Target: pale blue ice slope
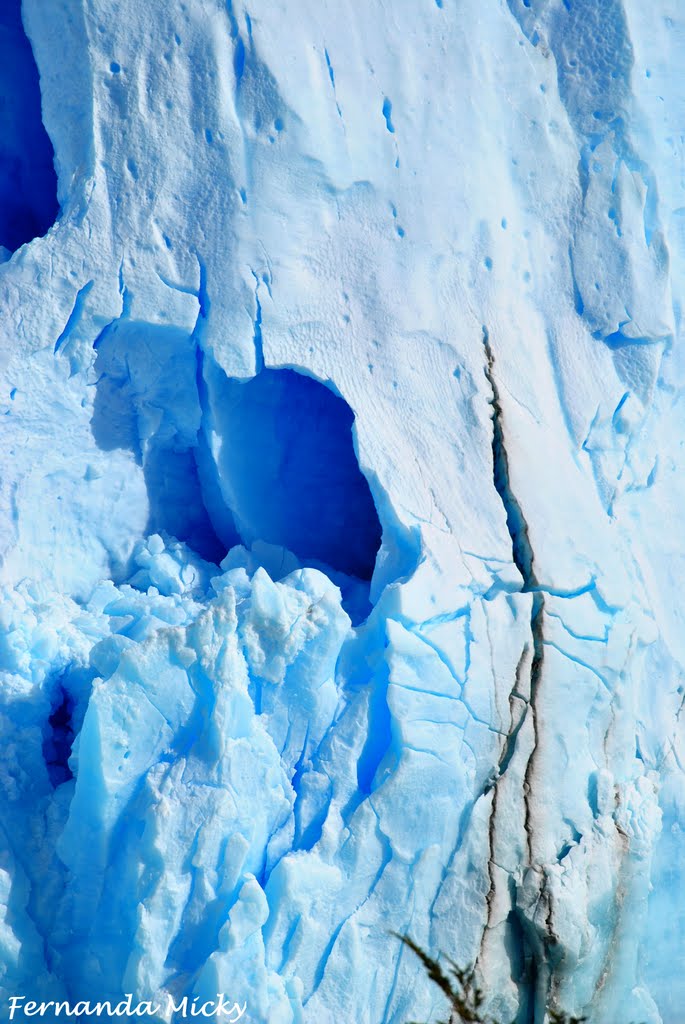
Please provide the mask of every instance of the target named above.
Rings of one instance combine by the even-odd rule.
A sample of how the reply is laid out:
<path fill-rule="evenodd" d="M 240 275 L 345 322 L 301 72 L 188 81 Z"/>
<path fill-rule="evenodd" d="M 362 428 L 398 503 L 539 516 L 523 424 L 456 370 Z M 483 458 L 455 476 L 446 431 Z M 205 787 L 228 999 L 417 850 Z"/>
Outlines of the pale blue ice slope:
<path fill-rule="evenodd" d="M 0 517 L 0 1015 L 12 993 L 50 1000 L 232 996 L 255 1024 L 395 1024 L 439 1017 L 444 1008 L 417 959 L 390 934 L 394 930 L 477 968 L 500 1019 L 541 1024 L 547 1004 L 604 1024 L 679 1024 L 685 1016 L 685 602 L 685 352 L 682 333 L 685 262 L 685 7 L 673 0 L 23 0 L 5 0 L 0 13 Z"/>

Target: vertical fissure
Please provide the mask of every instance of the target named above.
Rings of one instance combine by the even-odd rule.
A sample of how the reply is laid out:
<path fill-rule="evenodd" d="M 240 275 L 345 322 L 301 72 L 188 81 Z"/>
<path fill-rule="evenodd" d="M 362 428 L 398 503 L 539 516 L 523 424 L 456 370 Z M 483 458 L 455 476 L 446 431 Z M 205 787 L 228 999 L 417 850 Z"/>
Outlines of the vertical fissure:
<path fill-rule="evenodd" d="M 532 727 L 532 746 L 526 762 L 523 781 L 524 827 L 526 838 L 528 868 L 534 864 L 534 827 L 531 796 L 538 743 L 538 725 L 537 704 L 544 660 L 544 625 L 545 597 L 536 574 L 535 559 L 527 522 L 512 486 L 501 397 L 494 370 L 495 358 L 488 331 L 484 325 L 485 375 L 491 390 L 492 424 L 493 483 L 503 505 L 512 547 L 512 558 L 522 578 L 521 592 L 532 595 L 530 622 L 532 654 L 530 669 L 528 702 L 517 722 L 512 715 L 512 726 L 499 761 L 490 821 L 490 856 L 492 860 L 495 838 L 498 784 L 514 755 L 517 740 L 526 719 L 530 716 Z M 531 933 L 531 926 L 517 904 L 517 887 L 515 883 L 511 888 L 511 916 L 518 926 L 516 932 L 522 945 L 521 960 L 524 967 L 518 984 L 520 1007 L 527 1021 L 534 1022 L 536 1002 L 548 993 L 540 990 L 547 972 L 544 968 L 544 949 Z M 494 876 L 490 865 L 490 891 L 487 896 L 489 910 L 494 898 Z M 518 690 L 518 677 L 528 649 L 526 645 L 517 668 L 517 677 L 512 694 Z"/>
<path fill-rule="evenodd" d="M 256 309 L 253 324 L 253 340 L 255 352 L 255 373 L 261 372 L 265 367 L 262 332 L 262 309 L 259 294 L 259 279 L 253 270 L 252 273 L 256 283 L 254 293 L 255 305 Z"/>

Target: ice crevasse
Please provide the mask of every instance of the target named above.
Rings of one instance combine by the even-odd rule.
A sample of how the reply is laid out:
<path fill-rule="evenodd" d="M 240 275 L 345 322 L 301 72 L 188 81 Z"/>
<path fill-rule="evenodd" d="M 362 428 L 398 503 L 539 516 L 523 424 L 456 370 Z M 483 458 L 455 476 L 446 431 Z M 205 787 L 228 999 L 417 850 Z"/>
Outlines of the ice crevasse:
<path fill-rule="evenodd" d="M 679 1023 L 685 1001 L 683 701 L 685 696 L 683 358 L 681 317 L 685 263 L 685 12 L 676 0 L 372 0 L 362 3 L 262 0 L 5 0 L 0 18 L 0 1015 L 17 992 L 38 1000 L 209 999 L 224 991 L 258 1024 L 400 1024 L 444 1015 L 440 994 L 393 933 L 407 933 L 429 953 L 476 965 L 493 1016 L 541 1024 L 549 1007 L 598 1022 Z"/>

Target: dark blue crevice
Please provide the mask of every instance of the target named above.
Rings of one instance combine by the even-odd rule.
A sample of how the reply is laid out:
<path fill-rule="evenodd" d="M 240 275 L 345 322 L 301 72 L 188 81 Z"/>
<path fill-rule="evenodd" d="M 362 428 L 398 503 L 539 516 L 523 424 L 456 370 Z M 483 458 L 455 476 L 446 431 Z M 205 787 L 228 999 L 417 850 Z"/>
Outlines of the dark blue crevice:
<path fill-rule="evenodd" d="M 73 700 L 63 687 L 59 687 L 56 704 L 48 720 L 48 727 L 43 740 L 43 753 L 50 781 L 54 788 L 73 777 L 68 761 L 71 751 L 74 738 L 72 719 L 74 704 Z"/>
<path fill-rule="evenodd" d="M 335 77 L 334 70 L 332 66 L 329 54 L 327 49 L 325 49 L 324 53 L 331 85 L 335 88 Z"/>
<path fill-rule="evenodd" d="M 357 462 L 352 433 L 354 415 L 348 404 L 322 383 L 291 369 L 265 369 L 247 381 L 223 377 L 212 403 L 220 421 L 219 429 L 223 440 L 217 468 L 224 499 L 241 540 L 248 548 L 257 540 L 284 547 L 296 555 L 303 564 L 321 563 L 340 573 L 366 581 L 371 580 L 381 542 L 381 526 L 368 483 Z"/>
<path fill-rule="evenodd" d="M 384 679 L 376 679 L 370 694 L 367 737 L 357 763 L 357 785 L 360 794 L 369 795 L 374 791 L 374 785 L 379 768 L 391 750 L 392 744 L 392 721 L 387 699 L 388 680 L 386 667 Z"/>
<path fill-rule="evenodd" d="M 0 245 L 13 252 L 25 243 L 46 233 L 58 216 L 57 186 L 52 145 L 42 122 L 39 76 L 30 44 L 22 25 L 20 0 L 4 0 L 0 5 Z"/>

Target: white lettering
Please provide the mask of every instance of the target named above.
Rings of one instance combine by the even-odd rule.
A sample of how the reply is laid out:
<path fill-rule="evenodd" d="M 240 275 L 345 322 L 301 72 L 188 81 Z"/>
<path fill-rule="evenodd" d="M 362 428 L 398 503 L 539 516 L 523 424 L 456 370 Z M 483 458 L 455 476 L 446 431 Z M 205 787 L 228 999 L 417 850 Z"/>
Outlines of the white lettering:
<path fill-rule="evenodd" d="M 182 1017 L 221 1017 L 221 1024 L 236 1024 L 246 1012 L 247 1004 L 230 1003 L 222 993 L 217 993 L 216 1000 L 210 1000 L 200 1003 L 197 995 L 189 1004 L 189 997 L 185 996 L 177 1001 L 172 995 L 167 995 L 167 1007 L 163 1013 L 161 1006 L 148 1000 L 132 1004 L 132 993 L 127 993 L 125 998 L 113 1007 L 110 1000 L 96 1002 L 82 1001 L 72 1004 L 67 1001 L 38 1002 L 26 999 L 23 995 L 9 996 L 9 1021 L 13 1021 L 19 1011 L 28 1017 L 43 1016 L 52 1008 L 54 1017 L 64 1015 L 71 1017 L 96 1016 L 140 1017 L 161 1015 L 168 1020 L 176 1013 Z"/>
<path fill-rule="evenodd" d="M 25 1000 L 26 997 L 22 996 L 10 996 L 10 1012 L 9 1017 L 10 1021 L 12 1020 L 16 1011 L 19 1007 L 19 1003 Z"/>
<path fill-rule="evenodd" d="M 181 1013 L 184 1018 L 187 1014 L 188 997 L 184 996 L 177 1005 L 172 996 L 169 995 L 168 1000 L 167 1014 L 174 1013 Z"/>
<path fill-rule="evenodd" d="M 234 1024 L 241 1019 L 246 1010 L 246 1004 L 242 1004 L 242 1008 L 236 1003 L 229 1005 L 224 994 L 222 993 L 218 995 L 218 1001 L 216 1013 L 218 1016 L 227 1014 L 230 1024 Z"/>
<path fill-rule="evenodd" d="M 131 1008 L 132 994 L 127 992 L 125 999 L 118 1003 L 113 1012 L 114 1015 L 119 1016 L 127 1016 L 131 1015 Z"/>
<path fill-rule="evenodd" d="M 152 1015 L 160 1012 L 161 1007 L 157 1005 L 153 1005 L 151 1001 L 143 1001 L 136 1006 L 134 1012 L 137 1016 Z"/>

